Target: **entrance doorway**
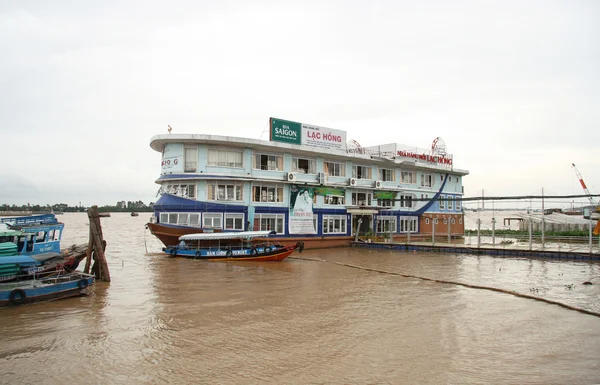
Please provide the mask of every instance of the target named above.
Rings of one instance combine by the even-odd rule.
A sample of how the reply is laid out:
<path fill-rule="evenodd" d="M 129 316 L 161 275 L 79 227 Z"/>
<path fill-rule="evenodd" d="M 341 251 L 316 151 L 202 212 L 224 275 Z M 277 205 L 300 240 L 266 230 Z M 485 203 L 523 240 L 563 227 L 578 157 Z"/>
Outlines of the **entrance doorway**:
<path fill-rule="evenodd" d="M 360 236 L 364 236 L 368 233 L 373 231 L 372 225 L 373 223 L 373 215 L 369 214 L 352 214 L 352 234 L 354 237 L 357 233 Z"/>

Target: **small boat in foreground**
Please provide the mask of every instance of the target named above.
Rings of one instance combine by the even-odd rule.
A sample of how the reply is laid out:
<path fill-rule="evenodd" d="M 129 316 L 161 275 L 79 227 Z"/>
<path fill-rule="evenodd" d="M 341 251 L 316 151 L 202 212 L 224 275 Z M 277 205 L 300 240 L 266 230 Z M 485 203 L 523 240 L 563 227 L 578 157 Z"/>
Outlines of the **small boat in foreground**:
<path fill-rule="evenodd" d="M 288 246 L 284 246 L 276 242 L 272 242 L 268 241 L 253 243 L 252 240 L 258 238 L 266 238 L 277 233 L 274 231 L 245 231 L 243 232 L 203 233 L 193 234 L 189 234 L 179 237 L 180 244 L 163 248 L 163 251 L 174 257 L 177 256 L 214 261 L 282 261 L 295 251 L 302 252 L 304 247 L 303 242 L 298 242 L 294 245 Z"/>
<path fill-rule="evenodd" d="M 94 283 L 94 276 L 78 272 L 70 273 L 57 273 L 44 278 L 39 278 L 6 283 L 0 283 L 0 307 L 53 300 L 88 294 L 88 287 Z"/>

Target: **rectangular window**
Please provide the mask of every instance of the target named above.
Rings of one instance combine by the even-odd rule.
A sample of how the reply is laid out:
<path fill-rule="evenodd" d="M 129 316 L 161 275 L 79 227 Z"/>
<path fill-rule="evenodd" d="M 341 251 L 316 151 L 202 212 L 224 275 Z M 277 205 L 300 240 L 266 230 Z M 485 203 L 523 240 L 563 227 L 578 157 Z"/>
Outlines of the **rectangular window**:
<path fill-rule="evenodd" d="M 213 148 L 208 151 L 207 165 L 210 166 L 228 167 L 237 168 L 243 168 L 243 150 L 235 149 L 225 149 Z"/>
<path fill-rule="evenodd" d="M 188 225 L 189 215 L 186 213 L 180 213 L 178 217 L 178 225 L 183 225 L 187 226 Z"/>
<path fill-rule="evenodd" d="M 400 232 L 402 233 L 406 233 L 410 232 L 412 233 L 417 232 L 418 224 L 418 218 L 414 217 L 400 217 Z"/>
<path fill-rule="evenodd" d="M 196 184 L 167 184 L 161 187 L 162 193 L 165 193 L 182 197 L 190 199 L 195 199 L 196 195 Z"/>
<path fill-rule="evenodd" d="M 346 234 L 347 230 L 346 225 L 346 215 L 323 215 L 323 234 Z"/>
<path fill-rule="evenodd" d="M 426 187 L 432 187 L 433 185 L 433 175 L 431 174 L 421 174 L 421 186 Z"/>
<path fill-rule="evenodd" d="M 316 174 L 316 160 L 303 158 L 293 157 L 292 160 L 292 171 L 305 174 Z"/>
<path fill-rule="evenodd" d="M 453 210 L 453 198 L 450 196 L 448 196 L 447 199 L 447 210 Z"/>
<path fill-rule="evenodd" d="M 391 229 L 392 234 L 397 232 L 396 220 L 396 217 L 390 216 L 378 216 L 377 219 L 376 232 L 379 233 L 387 233 L 389 234 Z"/>
<path fill-rule="evenodd" d="M 445 209 L 445 197 L 444 195 L 440 195 L 438 201 L 440 211 Z"/>
<path fill-rule="evenodd" d="M 279 234 L 284 234 L 284 214 L 255 214 L 253 230 L 256 231 L 270 231 L 275 230 Z"/>
<path fill-rule="evenodd" d="M 239 214 L 225 213 L 225 229 L 230 230 L 238 230 L 243 231 L 244 229 L 244 214 Z"/>
<path fill-rule="evenodd" d="M 394 170 L 390 169 L 380 169 L 379 172 L 379 179 L 383 181 L 395 181 L 395 174 Z"/>
<path fill-rule="evenodd" d="M 253 167 L 254 169 L 263 170 L 279 171 L 283 171 L 283 155 L 264 154 L 256 153 L 254 155 L 254 162 Z"/>
<path fill-rule="evenodd" d="M 413 206 L 413 199 L 414 199 L 413 195 L 409 195 L 404 194 L 400 195 L 400 207 L 403 208 L 412 208 Z"/>
<path fill-rule="evenodd" d="M 189 226 L 198 227 L 200 226 L 200 214 L 196 213 L 190 213 L 189 216 Z"/>
<path fill-rule="evenodd" d="M 324 171 L 328 176 L 345 177 L 345 164 L 341 163 L 333 162 L 324 162 Z"/>
<path fill-rule="evenodd" d="M 353 173 L 352 177 L 358 179 L 371 179 L 371 168 L 366 166 L 360 166 L 356 165 L 358 166 L 353 166 Z"/>
<path fill-rule="evenodd" d="M 401 183 L 406 184 L 417 184 L 417 173 L 412 171 L 402 171 L 401 174 Z"/>
<path fill-rule="evenodd" d="M 184 148 L 184 172 L 197 172 L 198 154 L 198 145 L 188 145 L 186 144 Z"/>
<path fill-rule="evenodd" d="M 203 227 L 206 228 L 216 228 L 221 229 L 222 227 L 222 222 L 223 214 L 221 213 L 204 213 L 202 217 L 203 221 Z"/>
<path fill-rule="evenodd" d="M 333 195 L 326 195 L 324 198 L 324 204 L 329 205 L 344 205 L 345 196 Z"/>
<path fill-rule="evenodd" d="M 383 200 L 378 200 L 378 205 L 382 207 L 393 207 L 393 200 L 389 199 L 381 199 Z"/>
<path fill-rule="evenodd" d="M 222 182 L 212 181 L 207 181 L 207 200 L 228 201 L 243 201 L 243 185 L 240 183 L 231 183 L 227 184 Z"/>
<path fill-rule="evenodd" d="M 455 198 L 455 210 L 461 210 L 461 198 L 457 196 Z"/>
<path fill-rule="evenodd" d="M 353 192 L 352 195 L 352 205 L 355 206 L 371 206 L 372 198 L 372 193 L 368 192 Z"/>
<path fill-rule="evenodd" d="M 283 203 L 283 187 L 278 185 L 261 185 L 253 185 L 252 190 L 252 201 L 256 202 Z"/>

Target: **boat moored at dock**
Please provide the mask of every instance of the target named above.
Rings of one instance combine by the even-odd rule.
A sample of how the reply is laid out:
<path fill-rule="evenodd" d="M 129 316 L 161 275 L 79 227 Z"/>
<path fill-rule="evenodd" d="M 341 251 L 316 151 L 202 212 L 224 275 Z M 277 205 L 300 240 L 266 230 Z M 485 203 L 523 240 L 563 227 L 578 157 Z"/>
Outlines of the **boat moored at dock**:
<path fill-rule="evenodd" d="M 270 118 L 270 141 L 224 136 L 196 134 L 171 134 L 153 136 L 150 147 L 162 155 L 161 175 L 156 181 L 160 186 L 153 217 L 146 227 L 168 247 L 176 244 L 181 236 L 206 232 L 275 231 L 278 242 L 291 247 L 301 240 L 307 248 L 347 246 L 357 237 L 372 235 L 387 236 L 396 240 L 433 231 L 460 235 L 464 234 L 462 202 L 463 190 L 462 179 L 469 171 L 454 168 L 453 156 L 447 153 L 444 141 L 437 137 L 429 148 L 418 148 L 394 143 L 365 147 L 352 140 L 346 141 L 346 131 Z"/>

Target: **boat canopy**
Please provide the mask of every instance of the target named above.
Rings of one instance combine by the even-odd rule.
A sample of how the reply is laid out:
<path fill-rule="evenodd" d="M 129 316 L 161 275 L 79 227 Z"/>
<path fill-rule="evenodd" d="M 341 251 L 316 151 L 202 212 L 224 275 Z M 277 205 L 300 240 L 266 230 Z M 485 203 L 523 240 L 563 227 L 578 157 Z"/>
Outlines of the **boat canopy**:
<path fill-rule="evenodd" d="M 231 232 L 209 233 L 205 233 L 187 234 L 180 237 L 179 236 L 179 240 L 185 241 L 194 240 L 210 240 L 233 239 L 251 239 L 261 237 L 267 237 L 276 234 L 276 231 L 245 231 L 243 232 Z"/>

